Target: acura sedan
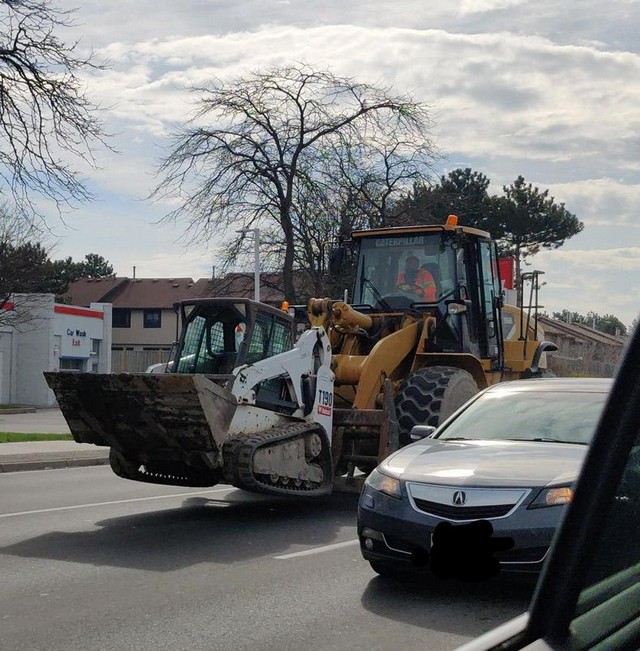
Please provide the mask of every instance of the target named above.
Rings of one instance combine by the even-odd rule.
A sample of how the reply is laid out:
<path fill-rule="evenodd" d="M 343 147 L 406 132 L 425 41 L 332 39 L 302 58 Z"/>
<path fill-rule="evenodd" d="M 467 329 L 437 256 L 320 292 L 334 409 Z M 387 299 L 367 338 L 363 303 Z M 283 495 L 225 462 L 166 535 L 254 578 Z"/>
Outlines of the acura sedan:
<path fill-rule="evenodd" d="M 414 436 L 428 432 L 427 436 L 389 456 L 367 478 L 358 504 L 358 532 L 362 555 L 380 575 L 393 575 L 401 571 L 423 570 L 435 561 L 434 532 L 440 523 L 449 531 L 466 531 L 480 523 L 491 532 L 492 539 L 507 542 L 496 546 L 495 561 L 500 570 L 524 573 L 540 572 L 555 531 L 573 494 L 573 488 L 611 385 L 611 380 L 598 378 L 544 378 L 500 383 L 480 392 L 434 431 L 417 426 Z"/>

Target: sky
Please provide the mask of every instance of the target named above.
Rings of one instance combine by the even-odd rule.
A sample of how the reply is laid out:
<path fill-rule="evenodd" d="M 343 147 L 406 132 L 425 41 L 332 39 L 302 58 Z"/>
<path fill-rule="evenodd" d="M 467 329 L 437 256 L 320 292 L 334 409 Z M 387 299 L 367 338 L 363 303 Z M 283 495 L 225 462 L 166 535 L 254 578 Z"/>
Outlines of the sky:
<path fill-rule="evenodd" d="M 628 326 L 640 312 L 640 162 L 640 0 L 460 0 L 341 0 L 183 0 L 178 3 L 165 0 L 59 0 L 62 8 L 75 8 L 75 28 L 60 34 L 109 61 L 109 69 L 85 75 L 89 98 L 106 108 L 102 114 L 117 153 L 97 149 L 98 169 L 84 171 L 97 198 L 60 218 L 52 214 L 48 222 L 58 239 L 52 256 L 82 259 L 91 251 L 110 260 L 118 275 L 144 277 L 209 277 L 225 242 L 223 234 L 206 245 L 188 246 L 181 237 L 187 224 L 158 225 L 173 206 L 169 200 L 153 203 L 145 199 L 157 181 L 154 172 L 167 147 L 169 132 L 186 121 L 194 106 L 189 87 L 205 84 L 214 77 L 227 80 L 270 65 L 303 62 L 363 81 L 387 86 L 428 105 L 434 124 L 431 136 L 443 156 L 438 165 L 439 175 L 466 166 L 491 178 L 490 194 L 499 194 L 520 175 L 561 202 L 584 223 L 584 230 L 559 249 L 544 251 L 530 260 L 531 268 L 545 271 L 540 297 L 543 310 L 612 313 Z"/>

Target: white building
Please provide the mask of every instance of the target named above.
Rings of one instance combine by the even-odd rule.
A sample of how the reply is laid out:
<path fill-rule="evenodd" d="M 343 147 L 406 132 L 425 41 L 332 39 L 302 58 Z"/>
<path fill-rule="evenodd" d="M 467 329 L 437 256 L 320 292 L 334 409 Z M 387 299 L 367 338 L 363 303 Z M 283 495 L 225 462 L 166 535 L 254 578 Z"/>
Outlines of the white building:
<path fill-rule="evenodd" d="M 3 317 L 0 321 L 0 403 L 40 406 L 51 406 L 55 404 L 54 393 L 48 388 L 42 371 L 75 371 L 109 373 L 111 369 L 111 323 L 112 307 L 110 303 L 92 303 L 89 308 L 68 305 L 56 304 L 52 294 L 15 294 L 3 307 Z"/>

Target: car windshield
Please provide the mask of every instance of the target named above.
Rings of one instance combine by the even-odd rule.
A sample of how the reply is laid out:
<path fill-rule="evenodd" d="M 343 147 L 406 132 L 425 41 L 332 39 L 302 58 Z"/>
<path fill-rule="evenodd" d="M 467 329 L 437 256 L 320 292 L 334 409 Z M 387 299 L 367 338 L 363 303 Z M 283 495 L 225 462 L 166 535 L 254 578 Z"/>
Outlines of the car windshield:
<path fill-rule="evenodd" d="M 494 392 L 490 391 L 481 396 L 436 436 L 440 439 L 462 439 L 543 441 L 579 444 L 589 444 L 607 395 L 602 392 L 515 391 L 502 390 Z"/>

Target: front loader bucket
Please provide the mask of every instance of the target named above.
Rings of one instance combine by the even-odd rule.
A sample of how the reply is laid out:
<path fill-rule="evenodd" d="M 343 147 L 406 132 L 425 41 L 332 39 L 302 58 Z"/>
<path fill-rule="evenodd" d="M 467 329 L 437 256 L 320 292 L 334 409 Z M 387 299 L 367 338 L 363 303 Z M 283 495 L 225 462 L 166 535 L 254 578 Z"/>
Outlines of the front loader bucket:
<path fill-rule="evenodd" d="M 192 455 L 206 456 L 214 467 L 221 462 L 221 452 L 236 406 L 236 400 L 230 392 L 201 375 L 169 374 L 111 374 L 44 372 L 45 380 L 54 392 L 61 410 L 76 441 L 111 447 L 126 457 L 145 463 L 145 459 L 187 460 Z"/>

